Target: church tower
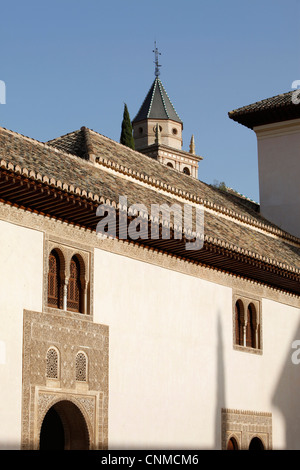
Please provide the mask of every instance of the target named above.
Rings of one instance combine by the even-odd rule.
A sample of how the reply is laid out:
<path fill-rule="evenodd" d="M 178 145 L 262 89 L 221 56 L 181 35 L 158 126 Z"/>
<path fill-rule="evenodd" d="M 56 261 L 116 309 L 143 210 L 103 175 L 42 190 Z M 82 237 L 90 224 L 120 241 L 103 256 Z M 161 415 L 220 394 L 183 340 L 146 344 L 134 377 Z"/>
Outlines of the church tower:
<path fill-rule="evenodd" d="M 156 45 L 155 46 L 155 79 L 140 109 L 132 122 L 134 142 L 136 150 L 149 156 L 167 165 L 194 177 L 197 178 L 198 174 L 198 162 L 203 159 L 195 154 L 194 138 L 192 136 L 189 153 L 182 150 L 182 138 L 183 124 L 176 111 L 159 77 L 158 51 Z"/>

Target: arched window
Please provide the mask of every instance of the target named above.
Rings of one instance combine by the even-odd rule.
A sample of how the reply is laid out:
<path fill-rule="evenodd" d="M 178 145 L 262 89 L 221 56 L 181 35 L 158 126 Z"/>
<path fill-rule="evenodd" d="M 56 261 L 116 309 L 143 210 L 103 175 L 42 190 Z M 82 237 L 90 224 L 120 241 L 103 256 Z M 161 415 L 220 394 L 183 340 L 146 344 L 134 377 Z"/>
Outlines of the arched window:
<path fill-rule="evenodd" d="M 56 250 L 52 250 L 49 256 L 48 277 L 48 306 L 58 308 L 62 308 L 63 291 L 61 282 L 60 277 L 60 259 L 58 254 Z"/>
<path fill-rule="evenodd" d="M 251 441 L 249 446 L 249 450 L 253 450 L 256 451 L 260 450 L 264 450 L 264 446 L 260 438 L 256 437 L 253 437 Z"/>
<path fill-rule="evenodd" d="M 87 357 L 85 353 L 83 352 L 78 352 L 76 356 L 76 381 L 86 382 L 87 380 Z"/>
<path fill-rule="evenodd" d="M 235 305 L 235 341 L 237 345 L 242 345 L 244 344 L 243 331 L 243 305 L 241 301 L 242 300 L 238 300 Z"/>
<path fill-rule="evenodd" d="M 253 304 L 249 304 L 247 310 L 247 314 L 246 335 L 246 346 L 249 347 L 254 348 L 256 347 L 255 334 L 255 325 L 256 319 L 255 317 L 256 313 Z"/>
<path fill-rule="evenodd" d="M 173 168 L 173 165 L 170 161 L 169 163 L 168 161 L 167 166 Z"/>
<path fill-rule="evenodd" d="M 183 169 L 183 173 L 188 174 L 186 175 L 190 175 L 190 171 L 188 167 L 186 167 Z"/>
<path fill-rule="evenodd" d="M 56 348 L 52 347 L 50 347 L 47 352 L 46 359 L 46 377 L 49 378 L 54 379 L 58 379 L 59 377 L 59 354 Z"/>
<path fill-rule="evenodd" d="M 80 272 L 80 264 L 78 258 L 74 255 L 71 260 L 70 267 L 70 275 L 68 284 L 67 303 L 67 309 L 76 312 L 81 312 L 81 299 L 82 295 L 81 295 Z"/>
<path fill-rule="evenodd" d="M 228 442 L 227 446 L 227 450 L 238 450 L 238 445 L 236 439 L 233 437 L 231 437 Z"/>

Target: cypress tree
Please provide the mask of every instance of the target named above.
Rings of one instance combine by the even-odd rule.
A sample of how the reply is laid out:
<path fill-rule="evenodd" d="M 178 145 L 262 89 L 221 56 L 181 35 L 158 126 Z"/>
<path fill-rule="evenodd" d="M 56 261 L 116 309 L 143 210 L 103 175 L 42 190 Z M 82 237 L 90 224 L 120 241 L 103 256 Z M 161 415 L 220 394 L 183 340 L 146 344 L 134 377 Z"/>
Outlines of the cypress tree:
<path fill-rule="evenodd" d="M 123 119 L 122 123 L 121 132 L 120 143 L 130 148 L 135 149 L 134 141 L 132 131 L 132 126 L 128 110 L 126 103 L 124 105 Z"/>

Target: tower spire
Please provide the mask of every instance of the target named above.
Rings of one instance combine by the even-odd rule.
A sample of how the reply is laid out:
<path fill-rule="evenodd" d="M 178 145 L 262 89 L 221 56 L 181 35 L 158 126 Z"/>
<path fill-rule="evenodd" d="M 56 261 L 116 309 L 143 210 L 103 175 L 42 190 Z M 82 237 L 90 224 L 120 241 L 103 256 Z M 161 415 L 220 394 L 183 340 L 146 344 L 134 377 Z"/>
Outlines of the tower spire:
<path fill-rule="evenodd" d="M 155 42 L 155 49 L 153 51 L 155 55 L 155 62 L 154 60 L 155 66 L 155 75 L 157 78 L 160 74 L 159 66 L 160 68 L 161 66 L 158 62 L 158 56 L 162 54 L 161 53 L 160 54 L 156 45 L 156 40 Z"/>

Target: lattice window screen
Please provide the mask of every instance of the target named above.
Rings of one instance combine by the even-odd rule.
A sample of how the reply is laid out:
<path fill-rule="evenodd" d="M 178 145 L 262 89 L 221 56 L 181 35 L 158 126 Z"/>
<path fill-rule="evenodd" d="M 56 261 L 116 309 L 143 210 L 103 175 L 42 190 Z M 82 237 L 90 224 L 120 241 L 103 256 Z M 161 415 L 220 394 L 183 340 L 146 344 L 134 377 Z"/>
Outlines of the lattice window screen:
<path fill-rule="evenodd" d="M 78 261 L 76 257 L 73 257 L 71 261 L 70 268 L 70 276 L 68 285 L 67 308 L 72 311 L 79 312 L 80 310 L 80 294 L 81 290 L 80 285 L 80 266 Z"/>
<path fill-rule="evenodd" d="M 57 350 L 54 348 L 50 348 L 47 352 L 46 363 L 46 374 L 47 378 L 58 379 L 59 369 L 59 356 Z"/>
<path fill-rule="evenodd" d="M 58 254 L 54 251 L 52 251 L 49 256 L 48 284 L 48 305 L 52 307 L 58 308 L 62 308 L 62 288 L 60 280 L 60 263 Z"/>
<path fill-rule="evenodd" d="M 87 357 L 85 353 L 81 352 L 79 352 L 76 356 L 76 380 L 86 382 L 87 380 Z"/>

